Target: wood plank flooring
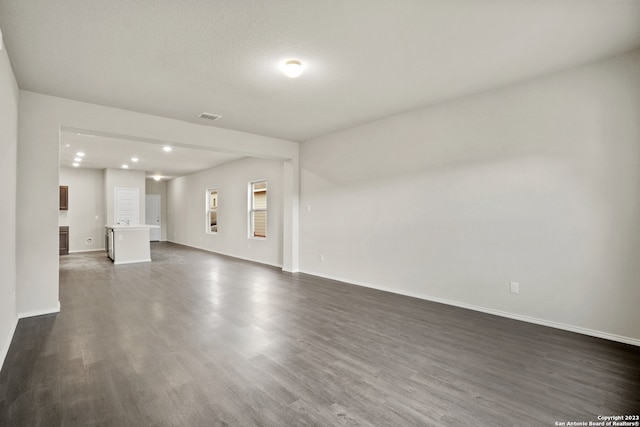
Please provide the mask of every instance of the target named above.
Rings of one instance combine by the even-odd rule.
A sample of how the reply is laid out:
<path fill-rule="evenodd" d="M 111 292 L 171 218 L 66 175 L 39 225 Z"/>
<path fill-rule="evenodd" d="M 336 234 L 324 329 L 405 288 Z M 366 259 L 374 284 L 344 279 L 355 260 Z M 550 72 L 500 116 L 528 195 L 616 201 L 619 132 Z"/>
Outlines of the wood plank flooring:
<path fill-rule="evenodd" d="M 597 416 L 640 413 L 640 348 L 305 275 L 283 273 L 278 269 L 167 243 L 152 244 L 152 263 L 115 266 L 101 253 L 73 254 L 61 258 L 60 285 L 61 313 L 20 320 L 0 377 L 0 426 L 295 426 L 553 426 L 555 421 L 597 421 Z"/>

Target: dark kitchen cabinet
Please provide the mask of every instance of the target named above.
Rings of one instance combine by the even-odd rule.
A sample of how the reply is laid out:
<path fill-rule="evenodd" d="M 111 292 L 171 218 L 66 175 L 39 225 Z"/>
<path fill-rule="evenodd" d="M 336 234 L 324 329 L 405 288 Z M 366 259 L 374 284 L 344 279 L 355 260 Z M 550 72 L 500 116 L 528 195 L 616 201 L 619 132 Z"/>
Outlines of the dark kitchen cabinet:
<path fill-rule="evenodd" d="M 59 186 L 59 193 L 60 198 L 59 209 L 62 210 L 68 210 L 68 186 Z"/>
<path fill-rule="evenodd" d="M 68 255 L 69 251 L 69 227 L 67 226 L 59 226 L 59 255 Z"/>

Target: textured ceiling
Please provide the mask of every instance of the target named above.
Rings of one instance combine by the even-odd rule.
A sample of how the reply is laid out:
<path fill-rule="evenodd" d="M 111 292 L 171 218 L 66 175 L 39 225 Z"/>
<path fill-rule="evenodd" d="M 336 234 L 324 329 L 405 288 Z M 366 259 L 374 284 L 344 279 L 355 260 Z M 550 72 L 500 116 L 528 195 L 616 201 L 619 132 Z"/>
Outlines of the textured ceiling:
<path fill-rule="evenodd" d="M 291 140 L 300 141 L 453 98 L 467 95 L 627 51 L 640 45 L 640 1 L 636 0 L 383 0 L 225 0 L 112 0 L 105 2 L 78 0 L 0 0 L 0 28 L 21 89 L 114 107 Z M 279 70 L 280 63 L 287 58 L 300 58 L 307 68 L 299 79 L 287 79 Z M 203 110 L 224 116 L 214 123 L 195 118 Z"/>

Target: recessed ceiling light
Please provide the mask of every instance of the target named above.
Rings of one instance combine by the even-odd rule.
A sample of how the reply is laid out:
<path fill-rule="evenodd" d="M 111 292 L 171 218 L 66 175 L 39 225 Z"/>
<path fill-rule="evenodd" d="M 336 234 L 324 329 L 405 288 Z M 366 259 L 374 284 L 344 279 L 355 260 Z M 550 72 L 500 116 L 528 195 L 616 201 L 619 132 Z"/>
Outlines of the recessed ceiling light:
<path fill-rule="evenodd" d="M 136 157 L 132 157 L 131 160 L 133 162 L 138 162 L 139 160 L 140 159 Z"/>
<path fill-rule="evenodd" d="M 81 165 L 79 163 L 75 162 L 71 164 L 75 167 L 79 167 Z"/>
<path fill-rule="evenodd" d="M 169 152 L 172 151 L 172 147 L 168 146 L 164 146 L 163 149 L 165 152 Z"/>
<path fill-rule="evenodd" d="M 85 155 L 85 153 L 81 151 L 80 151 L 76 153 L 76 156 L 80 157 L 84 157 Z"/>
<path fill-rule="evenodd" d="M 75 157 L 74 160 L 76 162 L 81 162 L 82 160 L 82 158 L 80 157 Z"/>
<path fill-rule="evenodd" d="M 130 167 L 126 164 L 122 164 L 121 168 L 122 167 L 123 169 L 127 169 Z"/>
<path fill-rule="evenodd" d="M 153 175 L 153 179 L 156 181 L 160 181 L 161 180 L 161 176 L 156 175 L 154 177 Z"/>
<path fill-rule="evenodd" d="M 303 67 L 301 61 L 297 60 L 287 60 L 284 65 L 284 72 L 288 77 L 293 78 L 299 77 L 303 72 Z"/>

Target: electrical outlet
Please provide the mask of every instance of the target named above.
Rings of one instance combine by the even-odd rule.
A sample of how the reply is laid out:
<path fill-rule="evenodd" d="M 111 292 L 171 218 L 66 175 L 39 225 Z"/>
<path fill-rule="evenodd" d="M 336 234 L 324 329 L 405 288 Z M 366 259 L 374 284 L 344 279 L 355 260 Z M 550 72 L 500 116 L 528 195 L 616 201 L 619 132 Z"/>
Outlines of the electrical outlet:
<path fill-rule="evenodd" d="M 519 283 L 517 282 L 510 282 L 510 292 L 513 294 L 519 294 Z"/>

